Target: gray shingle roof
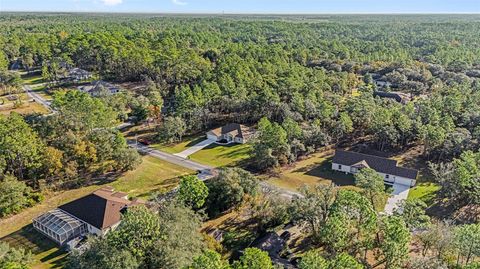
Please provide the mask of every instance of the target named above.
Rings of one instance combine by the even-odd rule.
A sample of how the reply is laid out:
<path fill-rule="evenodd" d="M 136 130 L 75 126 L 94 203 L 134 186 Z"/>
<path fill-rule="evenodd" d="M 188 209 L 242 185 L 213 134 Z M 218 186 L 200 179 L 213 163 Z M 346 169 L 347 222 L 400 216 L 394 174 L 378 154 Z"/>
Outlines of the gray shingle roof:
<path fill-rule="evenodd" d="M 370 155 L 354 152 L 348 151 L 336 150 L 335 155 L 333 159 L 333 163 L 341 164 L 342 165 L 351 166 L 360 162 L 365 161 L 368 165 L 371 168 L 378 172 L 401 177 L 412 179 L 417 179 L 418 171 L 414 169 L 410 169 L 397 166 L 397 161 L 386 158 Z"/>

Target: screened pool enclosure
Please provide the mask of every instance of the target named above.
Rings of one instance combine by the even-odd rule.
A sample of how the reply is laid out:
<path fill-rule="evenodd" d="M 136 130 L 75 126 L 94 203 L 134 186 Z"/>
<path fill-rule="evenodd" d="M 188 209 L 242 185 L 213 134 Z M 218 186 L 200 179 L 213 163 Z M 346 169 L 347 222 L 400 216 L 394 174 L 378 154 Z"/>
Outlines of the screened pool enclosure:
<path fill-rule="evenodd" d="M 59 209 L 54 209 L 34 219 L 33 220 L 33 226 L 39 231 L 43 233 L 51 239 L 58 243 L 62 245 L 72 239 L 86 233 L 87 229 L 86 223 Z"/>

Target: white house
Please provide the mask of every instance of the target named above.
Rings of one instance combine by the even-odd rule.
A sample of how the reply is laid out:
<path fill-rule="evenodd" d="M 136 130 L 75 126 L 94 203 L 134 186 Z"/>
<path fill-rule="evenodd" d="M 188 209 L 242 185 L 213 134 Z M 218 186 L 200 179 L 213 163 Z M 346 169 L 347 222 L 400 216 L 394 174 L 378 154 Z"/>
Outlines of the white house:
<path fill-rule="evenodd" d="M 253 130 L 246 126 L 239 124 L 235 123 L 231 123 L 224 126 L 211 130 L 206 133 L 208 139 L 213 140 L 218 142 L 225 141 L 225 143 L 237 143 L 244 144 L 250 139 L 253 134 Z"/>
<path fill-rule="evenodd" d="M 76 82 L 83 81 L 81 80 L 86 80 L 92 78 L 92 73 L 89 72 L 83 69 L 77 68 L 73 68 L 68 71 L 68 73 L 67 78 L 72 80 Z"/>
<path fill-rule="evenodd" d="M 109 187 L 104 187 L 88 195 L 73 201 L 41 215 L 33 220 L 33 227 L 57 243 L 61 245 L 67 244 L 70 240 L 86 234 L 91 234 L 99 236 L 103 236 L 110 231 L 116 228 L 120 224 L 122 211 L 129 207 L 144 203 L 139 200 L 128 201 L 127 194 L 122 192 L 115 192 L 113 188 Z"/>
<path fill-rule="evenodd" d="M 418 174 L 417 170 L 405 168 L 397 166 L 397 161 L 386 158 L 349 151 L 336 150 L 335 155 L 332 161 L 332 170 L 339 171 L 352 174 L 356 173 L 363 168 L 371 168 L 383 176 L 385 183 L 390 185 L 397 184 L 411 186 L 415 185 Z"/>

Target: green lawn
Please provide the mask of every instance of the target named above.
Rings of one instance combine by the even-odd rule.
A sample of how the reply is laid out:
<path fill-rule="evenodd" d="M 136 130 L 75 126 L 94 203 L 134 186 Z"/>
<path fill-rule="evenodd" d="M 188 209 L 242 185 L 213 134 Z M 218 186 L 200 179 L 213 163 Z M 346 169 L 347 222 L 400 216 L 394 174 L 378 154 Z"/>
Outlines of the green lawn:
<path fill-rule="evenodd" d="M 36 269 L 61 268 L 66 261 L 66 253 L 58 247 L 55 243 L 36 231 L 31 224 L 0 240 L 7 242 L 12 246 L 18 248 L 22 248 L 30 251 L 33 255 L 34 264 L 32 264 L 32 268 Z"/>
<path fill-rule="evenodd" d="M 173 188 L 179 183 L 179 176 L 195 173 L 194 171 L 166 162 L 150 156 L 144 156 L 142 164 L 135 170 L 128 172 L 114 182 L 109 185 L 120 191 L 128 192 L 130 196 L 141 197 L 147 197 L 154 192 L 164 192 Z"/>
<path fill-rule="evenodd" d="M 333 183 L 343 189 L 348 189 L 356 191 L 361 191 L 361 188 L 355 186 L 353 175 L 331 170 L 331 159 L 333 155 L 333 151 L 326 151 L 324 152 L 314 154 L 307 159 L 297 162 L 294 167 L 288 168 L 282 171 L 277 175 L 268 177 L 267 179 L 269 183 L 280 188 L 292 191 L 299 191 L 300 188 L 304 186 L 314 186 L 320 184 L 328 185 Z M 375 200 L 375 207 L 377 211 L 383 211 L 389 195 L 385 195 Z"/>
<path fill-rule="evenodd" d="M 111 186 L 120 191 L 128 192 L 131 197 L 148 197 L 154 192 L 158 191 L 163 192 L 171 189 L 177 185 L 179 176 L 194 173 L 192 171 L 149 156 L 144 156 L 142 164 L 135 170 L 126 173 L 116 180 L 112 182 L 88 186 L 77 189 L 59 192 L 48 195 L 45 201 L 16 215 L 9 218 L 0 220 L 0 240 L 5 241 L 14 246 L 21 246 L 35 254 L 33 267 L 39 269 L 60 267 L 65 260 L 62 258 L 66 255 L 57 248 L 55 244 L 34 230 L 31 225 L 31 220 L 35 217 L 62 204 L 72 201 L 88 194 L 103 186 Z"/>
<path fill-rule="evenodd" d="M 152 144 L 151 147 L 161 151 L 173 154 L 181 152 L 190 147 L 206 139 L 205 135 L 201 134 L 203 135 L 196 135 L 184 137 L 180 143 L 167 144 L 163 143 L 164 144 Z"/>
<path fill-rule="evenodd" d="M 251 149 L 251 145 L 247 144 L 234 144 L 224 145 L 212 144 L 203 149 L 189 156 L 189 159 L 201 163 L 215 167 L 236 166 L 242 165 L 242 162 L 247 160 L 250 156 Z"/>
<path fill-rule="evenodd" d="M 23 80 L 24 84 L 31 85 L 42 83 L 44 82 L 43 78 L 42 77 L 41 72 L 33 72 L 29 74 L 28 75 L 25 71 L 21 76 L 22 80 Z"/>
<path fill-rule="evenodd" d="M 299 161 L 292 167 L 290 167 L 282 171 L 277 175 L 272 176 L 268 178 L 268 182 L 279 187 L 293 191 L 298 191 L 298 189 L 305 185 L 312 186 L 319 184 L 327 184 L 334 183 L 340 186 L 349 186 L 354 188 L 354 179 L 352 175 L 331 170 L 331 158 L 333 155 L 333 151 L 322 152 L 314 154 L 307 159 Z"/>
<path fill-rule="evenodd" d="M 428 206 L 431 206 L 434 202 L 435 197 L 437 192 L 440 188 L 440 186 L 434 183 L 426 182 L 424 183 L 419 183 L 414 187 L 410 189 L 408 197 L 409 200 L 416 199 L 420 199 L 425 202 Z"/>

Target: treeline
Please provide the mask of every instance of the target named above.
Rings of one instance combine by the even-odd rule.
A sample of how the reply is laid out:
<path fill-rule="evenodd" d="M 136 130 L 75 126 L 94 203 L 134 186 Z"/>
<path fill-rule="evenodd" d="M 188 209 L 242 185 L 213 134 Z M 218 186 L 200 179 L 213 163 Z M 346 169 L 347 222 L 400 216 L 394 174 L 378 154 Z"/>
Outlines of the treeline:
<path fill-rule="evenodd" d="M 143 82 L 145 86 L 134 93 L 102 99 L 112 109 L 100 108 L 95 110 L 102 115 L 84 122 L 69 114 L 64 116 L 75 120 L 59 124 L 55 122 L 62 112 L 45 120 L 30 121 L 47 147 L 59 149 L 69 156 L 80 148 L 85 151 L 80 159 L 65 157 L 60 174 L 68 178 L 72 171 L 81 173 L 96 163 L 121 156 L 107 151 L 108 147 L 97 147 L 95 151 L 104 153 L 107 157 L 93 157 L 92 145 L 104 140 L 95 136 L 108 137 L 117 135 L 104 130 L 114 118 L 125 120 L 129 114 L 137 121 L 152 120 L 159 124 L 158 139 L 168 142 L 179 141 L 186 133 L 195 133 L 229 122 L 258 125 L 258 138 L 253 143 L 256 168 L 262 170 L 291 162 L 324 146 L 363 138 L 381 151 L 392 150 L 401 151 L 417 145 L 423 146 L 423 158 L 433 162 L 450 162 L 466 151 L 478 152 L 480 135 L 480 90 L 479 75 L 480 53 L 478 44 L 479 24 L 476 16 L 455 17 L 441 16 L 388 16 L 348 16 L 264 18 L 232 17 L 172 17 L 128 15 L 108 16 L 93 15 L 3 14 L 0 18 L 1 70 L 17 63 L 27 70 L 40 67 L 48 70 L 44 75 L 50 77 L 66 64 L 86 69 L 112 81 Z M 413 101 L 404 105 L 388 99 L 374 98 L 374 90 L 398 91 L 412 95 Z M 0 74 L 0 85 L 5 93 L 18 86 L 18 78 L 8 72 Z M 386 88 L 376 88 L 377 81 L 390 83 Z M 21 178 L 26 169 L 22 168 L 13 175 Z M 69 137 L 71 128 L 81 139 Z M 130 158 L 124 150 L 121 157 Z M 78 145 L 71 150 L 68 145 Z"/>
<path fill-rule="evenodd" d="M 354 122 L 354 129 L 363 132 L 379 133 L 375 140 L 380 148 L 404 146 L 413 140 L 439 139 L 426 146 L 434 148 L 444 143 L 449 134 L 459 132 L 474 139 L 477 124 L 474 118 L 467 124 L 468 111 L 474 111 L 478 106 L 479 71 L 478 26 L 474 16 L 445 22 L 446 18 L 432 17 L 400 17 L 393 21 L 388 17 L 380 16 L 369 20 L 364 17 L 328 17 L 329 22 L 310 20 L 304 23 L 301 18 L 282 20 L 251 20 L 247 18 L 179 18 L 148 16 L 87 16 L 11 15 L 5 14 L 0 24 L 5 26 L 0 37 L 6 62 L 10 64 L 19 59 L 25 68 L 45 66 L 54 67 L 66 63 L 98 73 L 104 78 L 116 81 L 147 81 L 149 90 L 140 93 L 141 104 L 165 105 L 167 116 L 181 117 L 190 132 L 196 132 L 227 121 L 257 123 L 263 116 L 280 124 L 289 117 L 314 129 L 321 127 L 324 136 L 335 142 L 342 139 L 346 130 L 331 130 L 339 121 Z M 374 101 L 370 96 L 375 86 L 372 74 L 391 84 L 391 88 L 411 94 L 415 97 L 430 99 L 430 95 L 435 95 L 435 104 L 428 100 L 427 116 L 413 118 L 412 111 L 390 112 L 385 120 L 377 118 L 371 122 L 377 126 L 362 126 L 358 123 L 366 121 L 357 114 L 363 104 L 368 111 L 375 102 L 379 113 L 392 110 L 403 110 L 387 102 Z M 429 129 L 415 131 L 413 126 L 427 123 L 437 125 L 446 121 L 448 129 L 432 135 Z M 134 112 L 143 117 L 150 113 L 148 105 L 138 106 Z M 367 94 L 359 100 L 350 96 L 356 89 Z M 406 123 L 396 123 L 388 118 L 398 116 Z M 439 120 L 429 118 L 439 113 Z M 430 113 L 431 106 L 438 110 Z"/>
<path fill-rule="evenodd" d="M 42 196 L 40 191 L 45 188 L 56 189 L 68 188 L 90 184 L 91 180 L 101 180 L 105 178 L 105 174 L 113 171 L 118 172 L 130 170 L 136 167 L 141 161 L 139 154 L 133 149 L 128 148 L 125 138 L 114 128 L 117 124 L 117 113 L 101 99 L 94 99 L 87 94 L 77 91 L 59 92 L 55 95 L 52 105 L 54 112 L 49 115 L 31 115 L 25 118 L 15 113 L 0 118 L 0 216 L 16 213 L 23 208 L 41 200 Z"/>

